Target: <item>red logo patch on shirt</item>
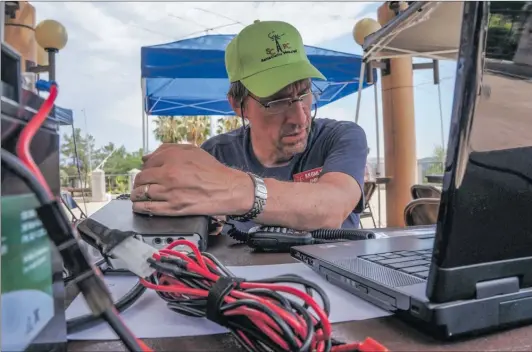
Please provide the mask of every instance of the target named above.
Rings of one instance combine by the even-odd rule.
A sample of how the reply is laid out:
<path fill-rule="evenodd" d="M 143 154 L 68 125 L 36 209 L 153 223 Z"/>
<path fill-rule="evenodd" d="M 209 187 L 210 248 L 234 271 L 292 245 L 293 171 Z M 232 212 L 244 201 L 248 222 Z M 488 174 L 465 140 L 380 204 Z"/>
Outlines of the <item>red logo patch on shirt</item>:
<path fill-rule="evenodd" d="M 293 178 L 294 182 L 303 182 L 314 183 L 318 181 L 320 175 L 323 168 L 324 167 L 319 167 L 296 174 L 293 175 Z"/>

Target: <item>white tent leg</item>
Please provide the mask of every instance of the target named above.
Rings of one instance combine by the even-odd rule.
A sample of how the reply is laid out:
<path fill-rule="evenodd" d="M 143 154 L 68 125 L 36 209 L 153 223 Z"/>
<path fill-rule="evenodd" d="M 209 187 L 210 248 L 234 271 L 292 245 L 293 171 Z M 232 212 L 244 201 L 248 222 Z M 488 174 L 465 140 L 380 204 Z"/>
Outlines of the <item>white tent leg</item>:
<path fill-rule="evenodd" d="M 363 60 L 362 62 L 360 71 L 359 82 L 358 90 L 357 103 L 356 110 L 355 123 L 357 123 L 358 125 L 359 115 L 360 110 L 361 96 L 363 87 L 365 72 L 365 68 L 366 64 Z"/>
<path fill-rule="evenodd" d="M 144 156 L 146 152 L 147 152 L 145 148 L 146 144 L 146 140 L 145 125 L 145 113 L 143 108 L 142 115 L 142 147 L 143 151 L 142 153 Z"/>
<path fill-rule="evenodd" d="M 146 153 L 149 153 L 149 139 L 150 129 L 149 118 L 148 114 L 145 114 L 145 120 L 146 130 L 145 134 L 146 146 Z"/>
<path fill-rule="evenodd" d="M 374 94 L 375 114 L 376 136 L 377 163 L 376 178 L 380 177 L 380 132 L 379 123 L 378 100 L 378 90 L 377 85 L 378 84 L 374 83 Z M 377 185 L 378 209 L 378 227 L 381 228 L 381 192 L 380 185 Z"/>
<path fill-rule="evenodd" d="M 147 152 L 146 145 L 146 126 L 145 121 L 146 121 L 145 117 L 146 113 L 145 111 L 146 106 L 145 101 L 146 97 L 145 86 L 145 82 L 144 78 L 141 78 L 141 90 L 142 98 L 141 103 L 142 101 L 142 109 L 141 107 L 142 113 L 142 153 L 144 156 Z"/>
<path fill-rule="evenodd" d="M 142 112 L 142 143 L 143 155 L 147 154 L 146 141 L 146 134 L 147 136 L 146 129 L 146 114 L 144 110 Z"/>

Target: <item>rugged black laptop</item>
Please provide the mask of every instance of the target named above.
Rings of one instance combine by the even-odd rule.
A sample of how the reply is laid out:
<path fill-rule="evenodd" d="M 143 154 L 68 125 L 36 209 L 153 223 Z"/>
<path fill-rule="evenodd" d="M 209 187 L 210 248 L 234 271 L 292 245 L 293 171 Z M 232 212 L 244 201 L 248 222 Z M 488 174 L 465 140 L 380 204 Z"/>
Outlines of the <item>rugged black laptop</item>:
<path fill-rule="evenodd" d="M 435 234 L 431 234 L 331 244 L 294 247 L 291 252 L 292 256 L 304 262 L 333 283 L 379 306 L 432 331 L 436 336 L 449 337 L 488 330 L 501 329 L 505 326 L 532 321 L 532 75 L 532 53 L 525 50 L 526 38 L 530 41 L 530 28 L 509 30 L 506 38 L 489 38 L 502 33 L 499 25 L 505 14 L 488 23 L 488 2 L 465 2 L 457 67 L 451 125 L 442 195 Z"/>

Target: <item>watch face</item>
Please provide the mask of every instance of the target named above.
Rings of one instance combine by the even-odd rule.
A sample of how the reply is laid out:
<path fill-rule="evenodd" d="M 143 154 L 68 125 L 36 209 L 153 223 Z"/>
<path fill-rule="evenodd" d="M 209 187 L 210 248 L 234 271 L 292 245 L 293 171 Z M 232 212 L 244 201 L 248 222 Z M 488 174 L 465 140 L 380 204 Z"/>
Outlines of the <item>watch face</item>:
<path fill-rule="evenodd" d="M 267 194 L 267 190 L 265 186 L 265 185 L 258 184 L 257 186 L 257 190 L 258 192 L 263 194 Z"/>
<path fill-rule="evenodd" d="M 255 196 L 261 198 L 265 200 L 267 197 L 267 189 L 263 179 L 260 178 L 254 175 L 255 181 Z"/>

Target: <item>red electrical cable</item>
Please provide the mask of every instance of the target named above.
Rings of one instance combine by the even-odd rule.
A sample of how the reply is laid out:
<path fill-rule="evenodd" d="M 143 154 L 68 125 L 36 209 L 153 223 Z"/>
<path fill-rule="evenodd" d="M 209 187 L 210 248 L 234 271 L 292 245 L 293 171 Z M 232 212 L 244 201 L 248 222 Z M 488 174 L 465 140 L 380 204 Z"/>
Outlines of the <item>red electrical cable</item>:
<path fill-rule="evenodd" d="M 319 304 L 308 294 L 296 288 L 280 283 L 247 282 L 243 281 L 231 289 L 229 293 L 223 297 L 223 302 L 228 305 L 244 300 L 257 302 L 273 311 L 295 334 L 297 346 L 301 347 L 303 342 L 307 339 L 307 323 L 302 316 L 284 307 L 277 300 L 267 297 L 254 294 L 244 290 L 266 290 L 290 295 L 297 298 L 307 304 L 312 310 L 311 318 L 313 325 L 316 329 L 309 350 L 321 352 L 326 350 L 326 343 L 332 341 L 332 328 L 327 314 Z M 212 285 L 222 277 L 214 272 L 223 272 L 215 262 L 202 254 L 194 244 L 185 240 L 176 240 L 153 256 L 154 262 L 153 267 L 158 270 L 157 263 L 168 263 L 171 258 L 180 259 L 180 268 L 189 275 L 203 278 L 197 280 L 205 286 Z M 179 302 L 186 300 L 200 299 L 205 300 L 209 295 L 210 291 L 204 288 L 190 287 L 186 280 L 182 281 L 177 278 L 167 274 L 161 269 L 155 274 L 157 284 L 141 278 L 141 283 L 146 287 L 155 291 Z M 227 318 L 238 316 L 245 316 L 280 349 L 287 351 L 292 350 L 278 323 L 269 315 L 253 307 L 241 305 L 235 308 L 223 310 L 223 316 Z M 370 337 L 361 343 L 339 344 L 333 345 L 329 350 L 333 352 L 361 351 L 382 352 L 388 350 Z M 236 334 L 252 351 L 254 345 L 245 333 L 237 329 Z M 185 246 L 191 248 L 194 257 L 172 249 L 177 246 Z"/>
<path fill-rule="evenodd" d="M 31 141 L 50 113 L 53 107 L 58 94 L 58 89 L 56 84 L 52 82 L 50 89 L 50 94 L 35 115 L 29 122 L 22 131 L 19 137 L 16 148 L 16 154 L 23 164 L 31 170 L 41 185 L 46 191 L 52 199 L 53 195 L 49 186 L 40 170 L 32 158 L 30 151 Z"/>

